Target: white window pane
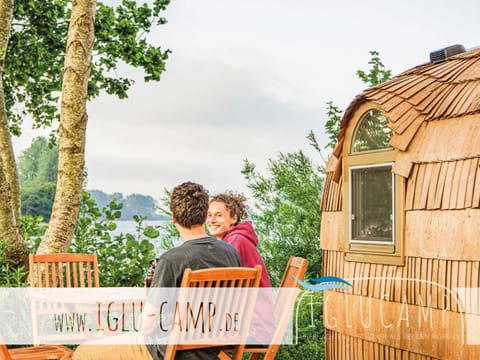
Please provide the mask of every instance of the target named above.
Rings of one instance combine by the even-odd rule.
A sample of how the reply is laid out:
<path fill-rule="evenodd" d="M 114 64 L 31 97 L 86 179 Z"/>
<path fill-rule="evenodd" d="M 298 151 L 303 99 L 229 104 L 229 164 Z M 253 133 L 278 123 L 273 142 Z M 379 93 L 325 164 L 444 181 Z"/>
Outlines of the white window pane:
<path fill-rule="evenodd" d="M 352 233 L 352 240 L 365 240 L 391 242 L 392 240 L 393 227 L 392 180 L 391 165 L 352 169 L 351 173 L 352 189 L 351 199 L 352 203 L 351 223 Z"/>

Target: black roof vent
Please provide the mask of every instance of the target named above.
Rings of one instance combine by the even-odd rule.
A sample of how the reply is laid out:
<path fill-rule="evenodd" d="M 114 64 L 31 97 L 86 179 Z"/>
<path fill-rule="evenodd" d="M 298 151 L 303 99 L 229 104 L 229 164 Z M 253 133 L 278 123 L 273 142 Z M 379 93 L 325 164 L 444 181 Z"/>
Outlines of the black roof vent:
<path fill-rule="evenodd" d="M 443 61 L 452 56 L 462 53 L 466 51 L 463 45 L 457 44 L 455 45 L 449 46 L 445 48 L 430 52 L 430 63 L 438 63 Z"/>

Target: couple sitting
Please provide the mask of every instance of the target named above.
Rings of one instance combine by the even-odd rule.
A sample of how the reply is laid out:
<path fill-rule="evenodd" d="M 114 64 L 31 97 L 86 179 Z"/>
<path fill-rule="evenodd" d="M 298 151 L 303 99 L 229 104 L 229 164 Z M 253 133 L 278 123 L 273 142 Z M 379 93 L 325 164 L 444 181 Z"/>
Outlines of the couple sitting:
<path fill-rule="evenodd" d="M 259 240 L 253 230 L 251 222 L 240 223 L 240 219 L 246 216 L 246 209 L 243 203 L 244 198 L 236 195 L 224 194 L 213 197 L 210 201 L 207 191 L 200 185 L 190 182 L 186 182 L 174 188 L 170 201 L 170 207 L 173 222 L 178 230 L 183 242 L 181 246 L 172 249 L 161 255 L 157 262 L 151 286 L 156 287 L 179 287 L 181 282 L 184 270 L 188 268 L 195 270 L 216 267 L 253 267 L 259 263 L 262 267 L 261 287 L 270 287 L 270 283 L 264 263 L 255 247 Z M 152 360 L 163 359 L 166 346 L 162 344 L 152 345 L 146 345 L 140 340 L 135 344 L 106 345 L 89 344 L 79 345 L 72 358 L 79 360 L 100 359 L 125 359 Z M 220 348 L 205 348 L 178 352 L 175 359 L 188 360 L 215 360 Z M 263 319 L 259 316 L 254 316 L 253 327 L 257 330 L 249 335 L 257 342 L 268 342 L 261 337 L 270 332 L 263 329 L 273 329 L 273 319 Z M 206 220 L 210 233 L 223 241 L 207 236 L 204 225 Z M 142 330 L 148 329 L 148 324 L 142 324 Z"/>

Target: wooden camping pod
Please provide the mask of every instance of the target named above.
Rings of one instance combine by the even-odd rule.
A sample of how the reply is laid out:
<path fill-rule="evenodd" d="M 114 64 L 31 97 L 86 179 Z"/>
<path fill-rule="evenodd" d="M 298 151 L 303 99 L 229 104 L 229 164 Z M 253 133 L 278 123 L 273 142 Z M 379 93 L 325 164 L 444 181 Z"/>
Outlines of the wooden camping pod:
<path fill-rule="evenodd" d="M 337 147 L 327 166 L 321 205 L 322 219 L 320 242 L 323 253 L 322 274 L 341 277 L 352 282 L 353 286 L 349 291 L 327 291 L 324 296 L 324 317 L 327 359 L 480 359 L 480 316 L 480 48 L 451 57 L 440 63 L 423 65 L 404 72 L 387 82 L 366 90 L 354 99 L 346 111 L 341 123 Z M 351 191 L 348 167 L 354 164 L 351 151 L 352 138 L 360 118 L 369 109 L 379 109 L 387 119 L 392 133 L 390 141 L 393 157 L 392 173 L 398 180 L 398 193 L 393 201 L 399 205 L 394 222 L 394 254 L 380 254 L 391 250 L 385 247 L 374 250 L 362 245 L 355 248 L 350 240 L 351 226 Z"/>

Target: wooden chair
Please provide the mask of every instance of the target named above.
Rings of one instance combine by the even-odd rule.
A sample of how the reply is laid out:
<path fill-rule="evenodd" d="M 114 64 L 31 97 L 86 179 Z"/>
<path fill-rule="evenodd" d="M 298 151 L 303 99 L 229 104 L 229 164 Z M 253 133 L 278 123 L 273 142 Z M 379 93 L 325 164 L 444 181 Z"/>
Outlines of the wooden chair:
<path fill-rule="evenodd" d="M 263 353 L 264 355 L 263 360 L 273 360 L 275 357 L 289 322 L 292 316 L 296 300 L 298 296 L 298 292 L 289 292 L 283 296 L 278 296 L 275 302 L 274 307 L 275 318 L 278 320 L 276 326 L 272 339 L 268 347 L 256 346 L 249 346 L 245 349 L 244 353 L 251 353 L 249 360 L 258 360 Z M 291 256 L 289 260 L 281 282 L 280 288 L 300 288 L 300 286 L 295 280 L 295 278 L 303 280 L 308 264 L 308 260 L 298 257 Z M 233 359 L 231 350 L 227 349 L 220 352 L 218 356 L 219 360 L 229 360 Z"/>
<path fill-rule="evenodd" d="M 53 254 L 29 254 L 29 282 L 31 287 L 40 288 L 70 288 L 99 287 L 98 262 L 96 254 L 62 253 L 57 253 Z M 58 304 L 34 301 L 32 304 L 32 315 L 33 337 L 35 345 L 53 342 L 74 342 L 90 336 L 89 332 L 78 335 L 62 335 L 56 334 L 39 336 L 39 331 L 38 318 L 41 316 L 47 316 L 53 313 L 57 312 L 61 313 L 69 311 L 63 307 L 59 309 Z M 90 312 L 91 308 L 85 311 Z"/>
<path fill-rule="evenodd" d="M 4 344 L 0 344 L 0 359 L 3 360 L 61 360 L 68 360 L 72 358 L 73 350 L 65 346 L 61 345 L 44 345 L 12 349 L 8 350 Z"/>
<path fill-rule="evenodd" d="M 210 296 L 218 294 L 214 297 L 216 309 L 229 308 L 237 308 L 242 317 L 242 322 L 239 331 L 222 332 L 220 321 L 225 321 L 219 316 L 213 321 L 212 328 L 221 330 L 219 334 L 206 332 L 199 342 L 197 338 L 194 343 L 188 344 L 188 333 L 173 330 L 166 348 L 164 360 L 174 360 L 177 351 L 197 349 L 209 347 L 221 347 L 220 343 L 236 344 L 232 350 L 232 359 L 241 360 L 244 352 L 248 329 L 255 303 L 251 290 L 241 292 L 237 289 L 258 288 L 261 276 L 261 268 L 258 264 L 255 268 L 213 268 L 197 270 L 186 269 L 183 274 L 179 298 L 180 302 L 188 298 L 189 292 L 193 287 L 196 297 L 199 292 L 209 292 Z"/>
<path fill-rule="evenodd" d="M 10 351 L 4 343 L 3 339 L 0 334 L 0 360 L 44 360 L 49 359 L 54 360 L 68 360 L 72 358 L 73 350 L 65 346 L 61 345 L 46 345 L 26 347 L 10 349 Z"/>
<path fill-rule="evenodd" d="M 98 263 L 96 254 L 57 253 L 53 254 L 29 255 L 29 281 L 31 287 L 99 287 Z"/>

